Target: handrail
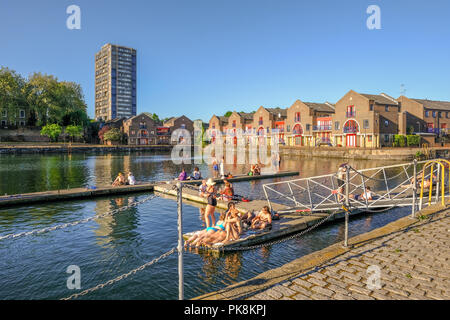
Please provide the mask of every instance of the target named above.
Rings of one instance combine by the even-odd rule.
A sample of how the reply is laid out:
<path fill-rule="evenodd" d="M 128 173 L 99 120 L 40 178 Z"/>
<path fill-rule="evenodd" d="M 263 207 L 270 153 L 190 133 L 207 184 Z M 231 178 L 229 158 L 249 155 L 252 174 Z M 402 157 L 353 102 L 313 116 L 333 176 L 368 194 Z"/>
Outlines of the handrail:
<path fill-rule="evenodd" d="M 431 205 L 432 199 L 433 186 L 434 166 L 436 163 L 438 171 L 436 178 L 437 180 L 436 187 L 439 188 L 439 180 L 440 180 L 441 184 L 441 204 L 445 207 L 445 165 L 442 163 L 445 162 L 449 165 L 449 181 L 450 179 L 450 161 L 443 159 L 434 159 L 426 162 L 422 170 L 422 174 L 420 192 L 420 209 L 422 209 L 425 180 L 425 172 L 428 167 L 431 167 L 430 173 L 428 203 L 428 205 Z M 441 180 L 439 177 L 439 169 L 441 169 Z M 439 189 L 437 189 L 436 197 L 438 197 Z M 449 182 L 449 194 L 450 192 L 450 180 Z"/>

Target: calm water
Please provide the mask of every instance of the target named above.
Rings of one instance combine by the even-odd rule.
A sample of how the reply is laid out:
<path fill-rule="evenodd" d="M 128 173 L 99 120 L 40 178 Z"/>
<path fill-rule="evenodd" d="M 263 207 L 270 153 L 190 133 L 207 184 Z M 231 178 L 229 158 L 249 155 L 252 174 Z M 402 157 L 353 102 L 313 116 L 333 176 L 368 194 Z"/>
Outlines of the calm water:
<path fill-rule="evenodd" d="M 175 200 L 157 198 L 112 216 L 60 230 L 38 235 L 0 241 L 0 299 L 59 299 L 75 293 L 66 287 L 67 276 L 66 269 L 69 265 L 78 265 L 81 269 L 81 285 L 83 290 L 116 277 L 149 261 L 176 246 L 177 242 L 177 217 Z M 94 155 L 90 154 L 56 155 L 0 155 L 0 194 L 12 194 L 87 186 L 100 186 L 109 185 L 119 171 L 134 173 L 138 181 L 149 181 L 170 179 L 176 176 L 180 168 L 171 162 L 169 153 L 148 153 Z M 324 226 L 297 239 L 273 246 L 251 251 L 221 255 L 186 252 L 185 257 L 185 297 L 191 298 L 255 276 L 260 273 L 282 265 L 304 255 L 323 248 L 343 239 L 343 223 L 337 223 Z M 0 210 L 0 235 L 16 233 L 55 225 L 101 214 L 144 198 L 146 194 L 34 205 Z M 178 290 L 177 267 L 177 255 L 172 255 L 161 262 L 117 283 L 87 295 L 84 299 L 176 299 Z M 342 160 L 316 159 L 283 159 L 281 170 L 299 170 L 302 177 L 312 176 L 334 172 Z M 388 213 L 367 215 L 351 219 L 350 234 L 357 235 L 409 214 L 409 209 L 394 209 Z M 184 204 L 184 232 L 201 229 L 204 224 L 200 217 L 200 207 Z M 262 181 L 235 183 L 237 193 L 262 199 Z M 386 165 L 387 161 L 356 161 L 350 163 L 358 168 Z M 228 165 L 225 170 L 236 174 L 246 172 L 248 168 L 241 165 Z M 211 169 L 206 165 L 200 165 L 203 176 L 207 176 Z M 277 179 L 263 182 L 281 181 Z"/>

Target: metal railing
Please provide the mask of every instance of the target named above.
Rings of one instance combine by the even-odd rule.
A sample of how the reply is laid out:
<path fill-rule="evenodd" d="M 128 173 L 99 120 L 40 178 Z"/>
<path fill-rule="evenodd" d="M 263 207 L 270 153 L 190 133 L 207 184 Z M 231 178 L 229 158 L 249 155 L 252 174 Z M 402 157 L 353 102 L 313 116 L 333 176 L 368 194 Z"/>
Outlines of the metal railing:
<path fill-rule="evenodd" d="M 332 126 L 330 125 L 315 125 L 317 126 L 313 126 L 313 131 L 328 131 L 332 130 Z"/>
<path fill-rule="evenodd" d="M 358 170 L 348 166 L 347 171 L 349 175 L 349 180 L 345 182 L 345 177 L 332 174 L 272 183 L 264 184 L 263 188 L 269 207 L 272 208 L 272 200 L 277 200 L 288 206 L 287 211 L 325 212 L 340 208 L 346 197 L 346 191 L 350 192 L 348 201 L 351 208 L 368 211 L 397 206 L 414 206 L 417 190 L 412 181 L 417 180 L 417 167 L 428 163 L 425 161 L 409 163 Z M 366 191 L 372 195 L 372 200 L 367 199 L 363 196 Z M 424 173 L 422 180 L 429 179 L 431 173 Z M 449 184 L 448 179 L 443 184 Z"/>

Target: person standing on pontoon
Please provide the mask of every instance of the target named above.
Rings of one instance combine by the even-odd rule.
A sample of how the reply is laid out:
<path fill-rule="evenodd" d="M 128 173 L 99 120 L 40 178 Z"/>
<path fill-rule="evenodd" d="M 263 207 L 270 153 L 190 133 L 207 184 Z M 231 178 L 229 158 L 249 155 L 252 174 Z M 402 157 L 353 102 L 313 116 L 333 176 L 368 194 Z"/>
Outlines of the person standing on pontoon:
<path fill-rule="evenodd" d="M 216 183 L 211 179 L 210 177 L 206 183 L 207 187 L 206 192 L 208 204 L 205 210 L 205 220 L 207 228 L 211 226 L 214 226 L 216 222 L 215 219 L 215 208 L 217 205 L 216 193 L 217 193 L 215 186 Z M 211 218 L 211 222 L 210 224 L 209 217 Z"/>

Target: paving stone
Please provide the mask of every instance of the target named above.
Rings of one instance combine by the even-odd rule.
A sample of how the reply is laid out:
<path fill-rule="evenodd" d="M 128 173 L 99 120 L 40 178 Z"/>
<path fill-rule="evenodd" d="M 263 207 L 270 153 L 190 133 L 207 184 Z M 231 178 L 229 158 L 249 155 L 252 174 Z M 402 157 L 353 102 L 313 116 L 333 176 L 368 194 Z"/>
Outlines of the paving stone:
<path fill-rule="evenodd" d="M 292 282 L 297 284 L 306 288 L 308 288 L 312 287 L 313 283 L 312 285 L 311 283 L 299 278 L 295 279 Z"/>
<path fill-rule="evenodd" d="M 296 284 L 294 284 L 289 287 L 289 288 L 294 291 L 298 293 L 300 293 L 304 295 L 309 296 L 311 293 L 312 292 L 303 287 Z"/>
<path fill-rule="evenodd" d="M 369 294 L 373 291 L 368 289 L 367 288 L 354 286 L 351 286 L 347 289 L 349 289 L 349 291 L 355 292 L 365 295 L 371 295 Z"/>
<path fill-rule="evenodd" d="M 273 287 L 273 290 L 275 290 L 279 292 L 285 296 L 291 296 L 295 294 L 295 291 L 294 291 L 290 289 L 285 286 L 280 285 L 276 285 L 278 286 Z"/>
<path fill-rule="evenodd" d="M 310 296 L 313 300 L 330 300 L 330 298 L 321 294 L 317 293 L 315 293 Z"/>
<path fill-rule="evenodd" d="M 336 293 L 338 293 L 344 295 L 348 295 L 349 291 L 344 288 L 343 288 L 340 286 L 338 286 L 334 284 L 330 284 L 327 289 L 334 291 Z"/>
<path fill-rule="evenodd" d="M 284 295 L 281 292 L 277 291 L 272 288 L 267 290 L 264 292 L 273 298 L 278 299 L 279 299 Z"/>
<path fill-rule="evenodd" d="M 307 281 L 318 286 L 319 286 L 323 287 L 327 285 L 327 283 L 325 281 L 314 278 L 311 278 L 307 279 Z"/>
<path fill-rule="evenodd" d="M 324 280 L 327 276 L 319 272 L 315 272 L 309 275 L 312 277 L 320 280 Z"/>
<path fill-rule="evenodd" d="M 361 276 L 356 275 L 345 271 L 344 271 L 340 273 L 342 275 L 357 282 L 361 280 Z"/>
<path fill-rule="evenodd" d="M 332 292 L 334 291 L 322 287 L 316 286 L 315 286 L 311 288 L 311 291 L 321 294 L 328 297 L 332 297 L 333 296 L 335 292 Z"/>
<path fill-rule="evenodd" d="M 354 298 L 350 296 L 339 293 L 336 293 L 332 298 L 335 300 L 354 300 Z"/>
<path fill-rule="evenodd" d="M 355 299 L 358 300 L 374 300 L 376 299 L 372 297 L 367 295 L 361 294 L 356 292 L 352 292 L 351 296 Z"/>
<path fill-rule="evenodd" d="M 298 295 L 293 296 L 293 299 L 296 300 L 310 300 L 312 299 L 308 296 L 304 295 L 300 293 L 296 294 Z"/>

